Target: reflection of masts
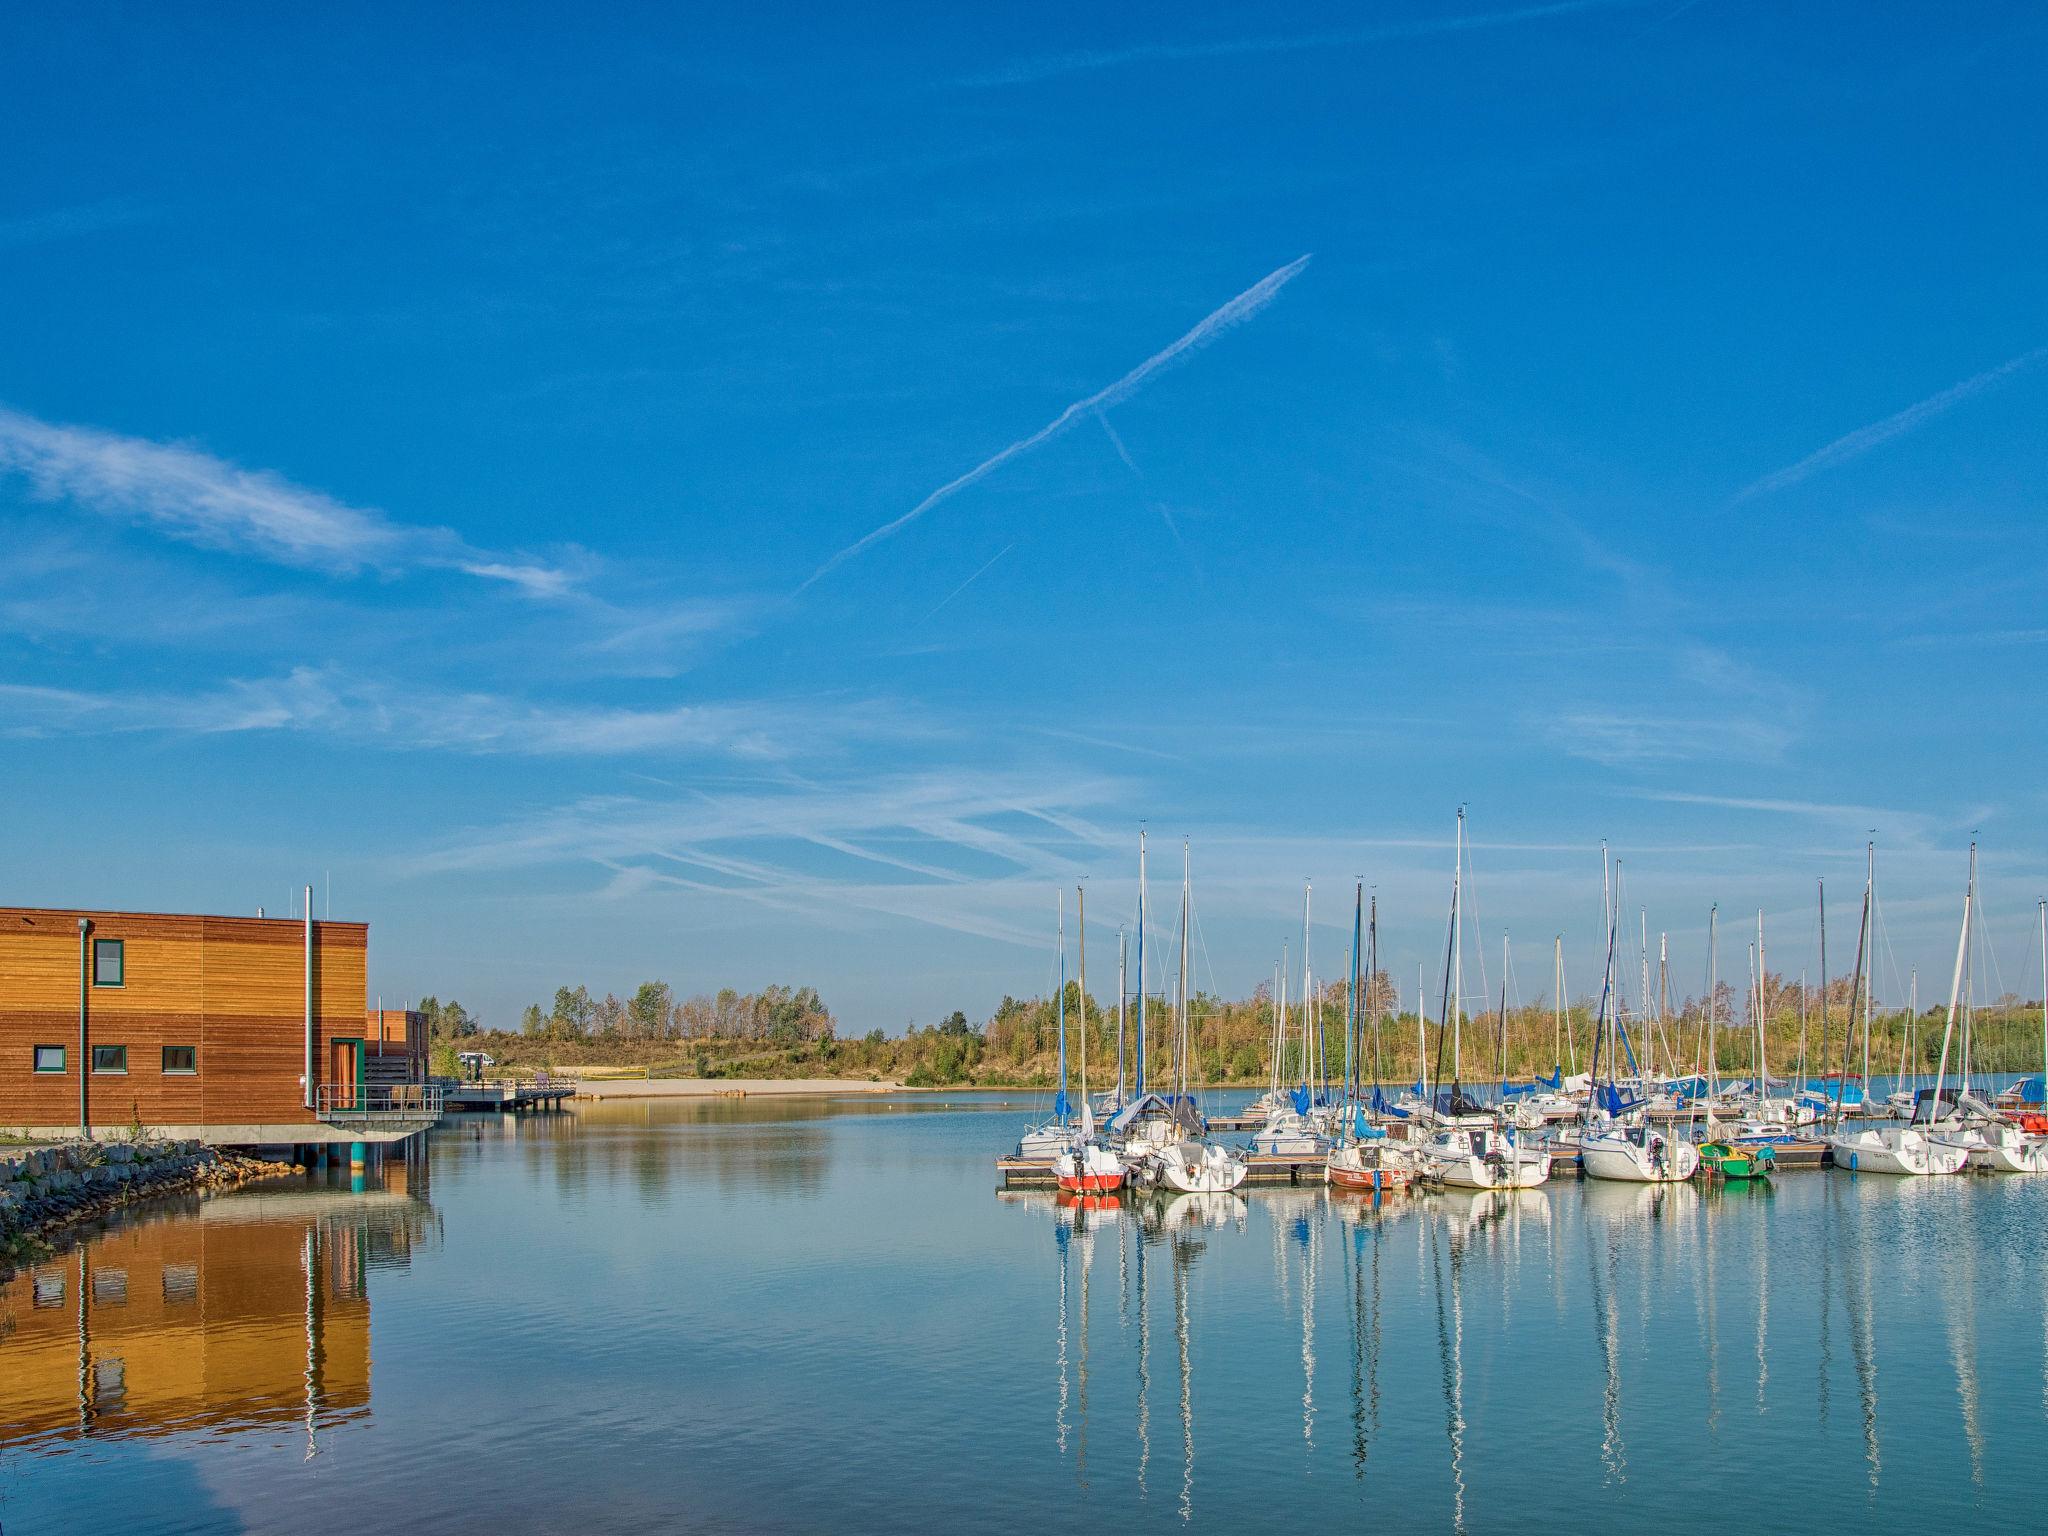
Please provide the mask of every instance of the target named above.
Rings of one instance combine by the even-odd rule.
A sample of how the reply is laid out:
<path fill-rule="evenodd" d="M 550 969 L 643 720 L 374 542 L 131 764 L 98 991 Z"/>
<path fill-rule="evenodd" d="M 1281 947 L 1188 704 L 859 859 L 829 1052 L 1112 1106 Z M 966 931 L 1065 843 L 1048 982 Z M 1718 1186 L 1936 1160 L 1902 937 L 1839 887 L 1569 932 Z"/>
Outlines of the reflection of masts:
<path fill-rule="evenodd" d="M 1067 1411 L 1069 1395 L 1068 1344 L 1068 1301 L 1067 1244 L 1065 1226 L 1059 1226 L 1059 1317 L 1057 1337 L 1057 1356 L 1059 1371 L 1059 1386 L 1056 1409 L 1056 1429 L 1058 1448 L 1063 1455 L 1066 1451 L 1068 1436 Z M 1056 1223 L 1060 1215 L 1056 1212 Z"/>
<path fill-rule="evenodd" d="M 1184 1521 L 1191 1519 L 1194 1448 L 1192 1413 L 1187 1263 L 1183 1244 L 1176 1239 L 1173 1243 L 1173 1282 L 1175 1325 L 1179 1371 L 1179 1409 L 1183 1433 L 1184 1469 L 1179 1511 Z"/>
<path fill-rule="evenodd" d="M 1846 1264 L 1843 1273 L 1845 1302 L 1850 1321 L 1852 1349 L 1857 1373 L 1869 1486 L 1873 1496 L 1878 1490 L 1881 1468 L 1880 1445 L 1877 1424 L 1877 1369 L 1871 1293 L 1871 1247 L 1867 1220 L 1859 1211 L 1856 1249 L 1858 1262 L 1854 1276 Z M 1839 1205 L 1841 1181 L 1830 1183 L 1830 1202 Z"/>
<path fill-rule="evenodd" d="M 1077 1482 L 1083 1490 L 1088 1487 L 1086 1442 L 1089 1341 L 1089 1279 L 1094 1241 L 1092 1229 L 1085 1228 L 1089 1215 L 1084 1205 L 1077 1213 L 1084 1228 L 1077 1233 L 1080 1252 L 1079 1345 L 1077 1365 Z"/>
<path fill-rule="evenodd" d="M 1453 1496 L 1453 1529 L 1461 1532 L 1465 1529 L 1462 1454 L 1465 1423 L 1462 1408 L 1462 1307 L 1459 1251 L 1454 1245 L 1450 1259 L 1451 1273 L 1449 1307 L 1447 1312 L 1442 1264 L 1438 1249 L 1438 1221 L 1429 1223 L 1432 1274 L 1434 1280 L 1441 1377 Z"/>
<path fill-rule="evenodd" d="M 1766 1221 L 1759 1252 L 1757 1336 L 1756 1345 L 1757 1375 L 1757 1408 L 1760 1415 L 1767 1412 L 1766 1389 L 1768 1378 L 1767 1337 L 1768 1304 L 1770 1291 L 1769 1262 L 1771 1249 L 1770 1234 Z"/>
<path fill-rule="evenodd" d="M 1606 1266 L 1604 1272 L 1599 1257 L 1589 1251 L 1589 1268 L 1603 1369 L 1603 1418 L 1602 1460 L 1609 1481 L 1618 1483 L 1626 1480 L 1626 1456 L 1621 1427 L 1621 1397 L 1619 1319 L 1613 1289 L 1618 1262 L 1614 1233 L 1611 1226 L 1606 1234 Z"/>
<path fill-rule="evenodd" d="M 1137 1481 L 1141 1497 L 1146 1493 L 1149 1460 L 1149 1310 L 1146 1277 L 1146 1250 L 1144 1234 L 1133 1226 L 1136 1257 L 1136 1290 L 1139 1326 L 1136 1429 L 1139 1443 Z"/>
<path fill-rule="evenodd" d="M 1301 1252 L 1303 1271 L 1301 1287 L 1302 1359 L 1304 1383 L 1303 1400 L 1303 1436 L 1306 1449 L 1313 1451 L 1314 1405 L 1314 1333 L 1315 1285 L 1318 1255 L 1319 1220 L 1308 1224 Z"/>
<path fill-rule="evenodd" d="M 1964 1432 L 1970 1453 L 1972 1483 L 1981 1490 L 1984 1484 L 1984 1440 L 1980 1416 L 1980 1398 L 1977 1374 L 1977 1344 L 1974 1307 L 1975 1279 L 1974 1247 L 1968 1243 L 1959 1244 L 1962 1271 L 1953 1290 L 1954 1303 L 1947 1308 L 1951 1347 Z"/>
<path fill-rule="evenodd" d="M 305 1280 L 304 1318 L 305 1322 L 305 1350 L 304 1391 L 306 1446 L 304 1460 L 311 1461 L 319 1452 L 316 1437 L 318 1399 L 320 1394 L 318 1335 L 314 1314 L 318 1303 L 317 1223 L 309 1223 L 302 1243 L 302 1263 Z"/>

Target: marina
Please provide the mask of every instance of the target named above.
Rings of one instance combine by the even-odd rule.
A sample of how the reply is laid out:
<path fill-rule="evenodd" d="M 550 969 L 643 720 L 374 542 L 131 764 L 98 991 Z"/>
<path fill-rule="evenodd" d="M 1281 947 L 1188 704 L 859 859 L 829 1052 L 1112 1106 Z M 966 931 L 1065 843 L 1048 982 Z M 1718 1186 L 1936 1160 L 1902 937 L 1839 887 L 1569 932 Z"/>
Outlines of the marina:
<path fill-rule="evenodd" d="M 1251 1527 L 1282 1501 L 1311 1523 L 1400 1521 L 1416 1529 L 1649 1528 L 1748 1483 L 1785 1491 L 1742 1515 L 1765 1536 L 1857 1523 L 2028 1526 L 2048 1369 L 2048 1283 L 2024 1255 L 2048 1218 L 2048 1179 L 1798 1175 L 1756 1185 L 1552 1185 L 1516 1193 L 1425 1189 L 1376 1201 L 1309 1183 L 1214 1196 L 1064 1197 L 1049 1189 L 988 1190 L 986 1147 L 1021 1112 L 1012 1094 L 924 1094 L 859 1100 L 584 1100 L 558 1115 L 451 1117 L 407 1160 L 373 1165 L 360 1194 L 340 1170 L 196 1205 L 136 1211 L 0 1288 L 0 1396 L 0 1518 L 9 1530 L 127 1528 L 123 1510 L 176 1501 L 201 1528 L 308 1529 L 346 1500 L 354 1519 L 460 1529 L 478 1487 L 591 1533 L 644 1531 L 662 1508 L 709 1527 L 750 1525 L 771 1482 L 809 1530 L 909 1524 L 1026 1529 L 1078 1504 L 1138 1530 Z M 888 1478 L 843 1477 L 876 1422 L 891 1427 Z M 160 1326 L 183 1329 L 184 1358 L 142 1343 Z M 431 1475 L 452 1454 L 462 1478 Z"/>

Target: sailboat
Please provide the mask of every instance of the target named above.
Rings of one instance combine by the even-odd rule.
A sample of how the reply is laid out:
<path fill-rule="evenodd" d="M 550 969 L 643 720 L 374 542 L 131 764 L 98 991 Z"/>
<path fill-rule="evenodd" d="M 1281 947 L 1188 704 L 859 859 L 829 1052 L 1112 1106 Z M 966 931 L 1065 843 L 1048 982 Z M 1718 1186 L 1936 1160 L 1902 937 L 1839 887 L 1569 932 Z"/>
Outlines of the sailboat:
<path fill-rule="evenodd" d="M 1256 1155 L 1321 1159 L 1329 1144 L 1313 1118 L 1317 1111 L 1314 1090 L 1315 1037 L 1321 1036 L 1320 1013 L 1314 993 L 1309 948 L 1311 887 L 1305 882 L 1303 916 L 1300 1083 L 1267 1108 L 1264 1124 L 1254 1133 L 1248 1149 Z M 1279 1070 L 1277 1053 L 1274 1070 L 1276 1078 Z"/>
<path fill-rule="evenodd" d="M 1184 1138 L 1205 1135 L 1206 1126 L 1190 1099 L 1160 1094 L 1147 1088 L 1148 1051 L 1146 1030 L 1145 945 L 1145 919 L 1147 908 L 1147 837 L 1141 828 L 1137 914 L 1137 983 L 1135 1005 L 1133 1086 L 1131 1099 L 1106 1120 L 1107 1139 L 1121 1154 L 1129 1175 L 1139 1184 L 1157 1183 L 1159 1154 Z"/>
<path fill-rule="evenodd" d="M 1052 1118 L 1027 1131 L 1020 1140 L 1016 1155 L 1021 1159 L 1044 1160 L 1056 1158 L 1071 1147 L 1074 1132 L 1069 1122 L 1071 1107 L 1067 1089 L 1066 1025 L 1065 1021 L 1066 957 L 1064 942 L 1063 890 L 1059 898 L 1058 937 L 1058 991 L 1056 1009 L 1058 1068 L 1058 1086 L 1054 1097 Z"/>
<path fill-rule="evenodd" d="M 1614 1065 L 1620 1026 L 1613 1007 L 1614 949 L 1614 915 L 1610 907 L 1607 959 L 1599 1020 L 1609 1038 L 1595 1040 L 1596 1066 L 1604 1044 L 1609 1078 L 1600 1099 L 1606 1119 L 1594 1122 L 1591 1100 L 1579 1141 L 1581 1165 L 1587 1177 L 1612 1181 L 1653 1184 L 1682 1182 L 1698 1171 L 1699 1153 L 1689 1141 L 1649 1123 L 1643 1100 L 1632 1094 L 1625 1099 L 1616 1083 Z"/>
<path fill-rule="evenodd" d="M 2048 1140 L 2037 1134 L 2029 1134 L 1996 1104 L 1989 1104 L 1967 1092 L 1968 1072 L 1966 1055 L 1965 1089 L 1959 1106 L 1967 1118 L 1959 1129 L 1940 1138 L 1945 1144 L 1963 1148 L 1968 1169 L 1998 1173 L 2048 1173 Z M 2044 1020 L 2044 1070 L 2048 1070 L 2048 1020 Z M 2048 902 L 2041 906 L 2044 939 L 2048 939 Z M 2048 975 L 2048 944 L 2043 945 L 2043 972 Z"/>
<path fill-rule="evenodd" d="M 1382 1128 L 1370 1123 L 1360 1091 L 1363 1075 L 1363 1017 L 1368 1001 L 1360 979 L 1360 937 L 1363 884 L 1360 880 L 1355 903 L 1350 986 L 1345 1047 L 1345 1079 L 1338 1139 L 1325 1160 L 1325 1181 L 1333 1188 L 1378 1194 L 1407 1187 L 1414 1175 L 1413 1160 L 1407 1149 L 1393 1146 Z M 1377 919 L 1375 898 L 1367 937 L 1370 947 L 1365 974 L 1377 977 Z M 1374 1012 L 1373 1031 L 1377 1061 L 1378 1017 Z"/>
<path fill-rule="evenodd" d="M 1551 1160 L 1549 1151 L 1521 1146 L 1511 1125 L 1464 1094 L 1460 1079 L 1462 960 L 1461 920 L 1464 855 L 1464 809 L 1460 807 L 1457 826 L 1457 869 L 1454 877 L 1439 1047 L 1440 1057 L 1448 1035 L 1452 1054 L 1452 1086 L 1448 1091 L 1440 1088 L 1425 1113 L 1438 1130 L 1420 1149 L 1420 1168 L 1442 1183 L 1464 1188 L 1491 1189 L 1530 1189 L 1547 1181 Z"/>
<path fill-rule="evenodd" d="M 1157 1177 L 1168 1188 L 1182 1194 L 1223 1194 L 1238 1188 L 1249 1172 L 1245 1162 L 1225 1148 L 1194 1137 L 1184 1137 L 1165 1146 L 1156 1156 Z M 1193 1105 L 1190 1053 L 1192 1047 L 1189 984 L 1189 954 L 1191 919 L 1191 861 L 1185 842 L 1179 952 L 1179 989 L 1175 1067 L 1174 1102 Z"/>
<path fill-rule="evenodd" d="M 1941 1107 L 1950 1047 L 1961 1005 L 1975 897 L 1976 848 L 1971 844 L 1970 867 L 1939 1072 L 1934 1089 L 1920 1091 L 1907 1124 L 1849 1130 L 1839 1129 L 1827 1138 L 1834 1166 L 1853 1172 L 1871 1172 L 1916 1177 L 1959 1173 L 1966 1164 L 1966 1148 L 1950 1145 L 1935 1135 L 1936 1125 L 1944 1118 Z"/>
<path fill-rule="evenodd" d="M 1081 1111 L 1079 1131 L 1071 1145 L 1054 1159 L 1054 1175 L 1059 1189 L 1072 1193 L 1099 1194 L 1121 1189 L 1127 1172 L 1121 1160 L 1097 1139 L 1093 1110 L 1087 1091 L 1087 999 L 1085 960 L 1085 888 L 1077 888 L 1077 921 L 1079 956 L 1079 1080 Z"/>

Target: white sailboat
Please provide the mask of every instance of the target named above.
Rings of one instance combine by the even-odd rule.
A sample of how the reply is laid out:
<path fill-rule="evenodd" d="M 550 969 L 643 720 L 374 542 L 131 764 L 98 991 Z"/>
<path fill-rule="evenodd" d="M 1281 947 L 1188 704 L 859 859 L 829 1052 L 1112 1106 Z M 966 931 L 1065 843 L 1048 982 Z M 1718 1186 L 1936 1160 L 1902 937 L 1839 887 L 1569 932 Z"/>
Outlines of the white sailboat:
<path fill-rule="evenodd" d="M 1041 1160 L 1054 1159 L 1072 1147 L 1075 1129 L 1070 1122 L 1071 1105 L 1067 1090 L 1067 1070 L 1065 1004 L 1066 973 L 1063 894 L 1059 897 L 1057 950 L 1058 958 L 1058 990 L 1056 1006 L 1058 1081 L 1050 1119 L 1026 1131 L 1020 1139 L 1016 1155 L 1021 1159 Z"/>
<path fill-rule="evenodd" d="M 1085 958 L 1085 887 L 1077 887 L 1077 932 L 1079 956 L 1079 1084 L 1081 1109 L 1079 1129 L 1071 1145 L 1055 1157 L 1054 1172 L 1057 1187 L 1068 1193 L 1095 1194 L 1118 1191 L 1125 1181 L 1126 1169 L 1119 1156 L 1099 1141 L 1087 1087 L 1087 1000 Z"/>
<path fill-rule="evenodd" d="M 1625 1107 L 1615 1081 L 1614 1060 L 1619 1045 L 1614 1003 L 1614 914 L 1610 906 L 1607 955 L 1598 1025 L 1605 1037 L 1596 1039 L 1596 1059 L 1604 1048 L 1608 1063 L 1607 1114 L 1597 1120 L 1589 1101 L 1586 1124 L 1582 1128 L 1578 1144 L 1583 1172 L 1590 1178 L 1637 1183 L 1673 1183 L 1691 1178 L 1698 1168 L 1698 1150 L 1688 1141 L 1649 1125 L 1640 1098 Z"/>
<path fill-rule="evenodd" d="M 1964 1148 L 1967 1168 L 1998 1173 L 2048 1173 L 2048 1138 L 2029 1134 L 1996 1107 L 1964 1092 L 1960 1105 L 1968 1119 L 1959 1130 L 1942 1138 L 1947 1144 Z M 2044 977 L 2048 977 L 2048 901 L 2039 906 L 2042 925 Z M 2048 1016 L 2044 1016 L 2044 1071 L 2048 1071 Z M 2044 985 L 2044 998 L 2048 998 L 2048 985 Z"/>
<path fill-rule="evenodd" d="M 1316 1006 L 1309 955 L 1311 886 L 1304 884 L 1300 1057 L 1301 1083 L 1281 1094 L 1278 1090 L 1279 1057 L 1275 1057 L 1275 1098 L 1268 1102 L 1264 1122 L 1253 1135 L 1248 1148 L 1253 1154 L 1322 1159 L 1330 1143 L 1314 1117 L 1315 1046 L 1311 1033 L 1313 1019 L 1316 1034 L 1320 1034 L 1319 1010 Z"/>
<path fill-rule="evenodd" d="M 1182 1194 L 1226 1194 L 1242 1184 L 1249 1170 L 1245 1162 L 1223 1147 L 1192 1137 L 1182 1137 L 1163 1147 L 1156 1155 L 1155 1164 L 1158 1180 L 1169 1189 Z M 1179 992 L 1173 1102 L 1192 1106 L 1190 993 L 1188 982 L 1191 915 L 1191 861 L 1185 842 L 1179 954 Z"/>
<path fill-rule="evenodd" d="M 1950 1045 L 1960 1009 L 1975 895 L 1975 844 L 1971 844 L 1970 867 L 1940 1067 L 1935 1088 L 1917 1097 L 1909 1124 L 1838 1130 L 1828 1138 L 1834 1166 L 1852 1172 L 1869 1172 L 1912 1177 L 1948 1175 L 1961 1172 L 1966 1163 L 1967 1149 L 1946 1143 L 1936 1132 L 1944 1116 L 1941 1109 Z"/>

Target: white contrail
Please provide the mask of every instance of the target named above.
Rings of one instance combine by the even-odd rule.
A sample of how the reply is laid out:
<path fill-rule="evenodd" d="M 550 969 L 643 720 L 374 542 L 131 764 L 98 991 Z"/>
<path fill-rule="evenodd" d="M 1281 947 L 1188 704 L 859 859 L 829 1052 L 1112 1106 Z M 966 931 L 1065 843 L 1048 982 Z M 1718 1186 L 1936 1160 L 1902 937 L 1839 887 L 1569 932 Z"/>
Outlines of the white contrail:
<path fill-rule="evenodd" d="M 1846 463 L 1938 416 L 1984 390 L 2048 358 L 2048 347 L 2038 347 L 1963 381 L 1879 421 L 1842 436 L 1799 461 L 1767 475 L 1741 490 L 1731 500 L 1736 503 L 1789 487 L 1820 471 Z"/>
<path fill-rule="evenodd" d="M 1184 335 L 1104 389 L 1065 408 L 1052 422 L 1025 438 L 1015 441 L 968 471 L 935 490 L 905 514 L 881 526 L 831 557 L 798 588 L 800 594 L 841 564 L 908 526 L 934 507 L 987 476 L 1003 464 L 1057 436 L 1091 411 L 1126 399 L 1154 375 L 1235 324 L 1253 317 L 1271 302 L 1283 286 L 1300 273 L 1312 258 L 1306 254 L 1272 273 L 1209 314 Z"/>
<path fill-rule="evenodd" d="M 948 594 L 926 616 L 927 620 L 934 617 L 991 568 L 1015 548 L 1015 541 L 1012 541 Z"/>

